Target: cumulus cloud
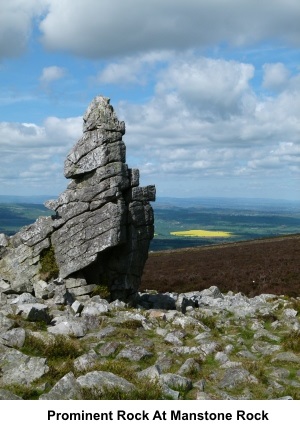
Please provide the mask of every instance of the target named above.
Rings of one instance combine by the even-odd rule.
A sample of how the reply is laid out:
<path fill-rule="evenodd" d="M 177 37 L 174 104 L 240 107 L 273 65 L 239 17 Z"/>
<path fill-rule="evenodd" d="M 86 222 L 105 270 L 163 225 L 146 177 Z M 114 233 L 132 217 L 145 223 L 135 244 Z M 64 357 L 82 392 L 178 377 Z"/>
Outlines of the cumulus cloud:
<path fill-rule="evenodd" d="M 285 88 L 289 80 L 290 74 L 289 70 L 285 66 L 283 63 L 274 63 L 272 64 L 265 64 L 263 67 L 264 74 L 263 81 L 263 86 L 268 89 L 273 90 L 279 90 Z"/>
<path fill-rule="evenodd" d="M 118 84 L 122 85 L 126 84 L 145 85 L 153 72 L 154 68 L 160 63 L 167 63 L 175 54 L 171 52 L 151 52 L 134 56 L 127 56 L 115 62 L 108 63 L 98 74 L 96 78 L 97 81 L 104 84 Z"/>
<path fill-rule="evenodd" d="M 66 75 L 66 71 L 65 68 L 60 67 L 56 66 L 51 66 L 43 68 L 42 73 L 40 77 L 40 81 L 43 85 L 47 86 L 48 85 L 52 82 L 58 80 L 62 78 Z"/>
<path fill-rule="evenodd" d="M 289 85 L 276 95 L 267 97 L 251 89 L 251 78 L 255 72 L 253 65 L 229 61 L 194 57 L 190 55 L 184 62 L 174 58 L 167 68 L 162 71 L 153 98 L 144 104 L 120 103 L 117 109 L 120 117 L 126 121 L 127 133 L 125 137 L 129 156 L 133 153 L 140 163 L 141 172 L 152 182 L 160 184 L 165 193 L 172 189 L 176 180 L 176 191 L 182 195 L 189 191 L 190 195 L 200 195 L 204 193 L 198 188 L 200 183 L 217 196 L 217 190 L 211 190 L 223 178 L 220 187 L 224 189 L 225 183 L 234 194 L 238 188 L 241 195 L 255 189 L 255 193 L 259 196 L 259 188 L 266 189 L 269 180 L 273 182 L 269 196 L 279 197 L 278 192 L 289 184 L 290 190 L 285 189 L 285 196 L 297 199 L 299 176 L 300 128 L 299 116 L 300 88 L 295 85 Z M 294 82 L 299 79 L 295 75 Z"/>
<path fill-rule="evenodd" d="M 183 57 L 179 60 L 171 63 L 170 67 L 162 72 L 160 81 L 157 85 L 157 93 L 171 93 L 175 91 L 180 100 L 184 101 L 186 105 L 195 105 L 201 116 L 227 116 L 235 114 L 241 110 L 251 107 L 252 92 L 249 82 L 252 78 L 254 74 L 254 67 L 249 64 L 245 64 L 232 61 L 218 60 L 206 58 L 195 58 L 194 56 L 190 58 Z"/>
<path fill-rule="evenodd" d="M 29 123 L 16 123 L 0 122 L 0 155 L 2 162 L 0 177 L 3 189 L 2 193 L 8 190 L 10 194 L 44 194 L 55 195 L 63 191 L 66 184 L 63 175 L 63 165 L 65 157 L 70 149 L 81 135 L 82 125 L 82 118 L 78 117 L 62 119 L 60 118 L 50 117 L 45 119 L 44 124 L 40 125 Z"/>
<path fill-rule="evenodd" d="M 142 2 L 138 0 L 84 0 L 51 0 L 47 14 L 40 24 L 40 29 L 43 34 L 43 43 L 49 50 L 59 50 L 71 52 L 79 56 L 96 57 L 126 56 L 134 53 L 155 50 L 183 49 L 213 45 L 225 42 L 235 46 L 248 45 L 267 39 L 283 40 L 300 46 L 300 4 L 298 0 L 266 0 L 262 2 L 253 2 L 253 0 L 227 0 L 225 8 L 223 0 L 153 0 L 149 2 Z"/>
<path fill-rule="evenodd" d="M 46 9 L 48 2 L 47 0 L 11 0 L 9 1 L 1 1 L 0 12 L 0 58 L 13 57 L 21 54 L 26 48 L 31 32 L 34 18 L 38 18 Z"/>

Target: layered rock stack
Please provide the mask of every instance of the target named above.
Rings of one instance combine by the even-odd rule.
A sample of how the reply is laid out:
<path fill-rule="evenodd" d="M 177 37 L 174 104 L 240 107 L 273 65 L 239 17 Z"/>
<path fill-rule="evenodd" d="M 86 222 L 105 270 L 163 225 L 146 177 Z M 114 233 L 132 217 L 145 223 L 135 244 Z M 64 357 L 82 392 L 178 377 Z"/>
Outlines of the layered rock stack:
<path fill-rule="evenodd" d="M 142 273 L 148 254 L 149 242 L 153 238 L 154 226 L 153 210 L 148 201 L 155 201 L 155 186 L 139 187 L 139 170 L 129 169 L 126 163 L 126 149 L 122 137 L 125 132 L 125 123 L 118 120 L 108 98 L 98 96 L 92 101 L 83 118 L 83 135 L 67 156 L 64 169 L 65 177 L 72 179 L 67 188 L 57 199 L 46 202 L 45 206 L 55 212 L 56 216 L 39 218 L 33 225 L 24 228 L 14 236 L 10 238 L 0 234 L 0 291 L 5 294 L 32 292 L 41 278 L 41 257 L 53 249 L 60 277 L 65 283 L 66 288 L 75 297 L 92 292 L 96 285 L 104 285 L 109 288 L 112 300 L 133 301 L 139 286 Z"/>

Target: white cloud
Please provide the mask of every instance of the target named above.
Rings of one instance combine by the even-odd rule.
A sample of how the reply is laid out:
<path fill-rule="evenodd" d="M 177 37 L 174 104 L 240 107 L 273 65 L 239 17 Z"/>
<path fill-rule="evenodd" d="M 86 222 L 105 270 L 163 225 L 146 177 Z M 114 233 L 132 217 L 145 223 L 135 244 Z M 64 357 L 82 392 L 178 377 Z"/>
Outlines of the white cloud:
<path fill-rule="evenodd" d="M 43 68 L 40 78 L 41 83 L 46 86 L 52 82 L 58 80 L 62 78 L 66 75 L 66 71 L 65 68 L 60 67 L 56 66 L 51 66 Z"/>
<path fill-rule="evenodd" d="M 51 0 L 48 12 L 40 24 L 40 28 L 43 34 L 43 43 L 49 50 L 57 50 L 68 51 L 80 56 L 91 57 L 98 57 L 124 56 L 139 52 L 170 49 L 183 49 L 208 46 L 226 42 L 234 46 L 252 44 L 264 40 L 274 39 L 287 41 L 296 45 L 300 46 L 300 4 L 298 0 L 265 0 L 261 2 L 253 2 L 253 0 L 226 0 L 226 4 L 221 0 L 152 0 L 148 2 L 143 2 L 139 0 L 74 0 Z"/>
<path fill-rule="evenodd" d="M 290 74 L 289 70 L 285 66 L 284 64 L 280 63 L 274 63 L 272 64 L 265 64 L 263 67 L 264 73 L 263 82 L 263 86 L 268 89 L 273 90 L 279 90 L 285 88 L 289 80 Z"/>
<path fill-rule="evenodd" d="M 201 116 L 229 116 L 237 113 L 241 110 L 251 108 L 251 100 L 253 96 L 249 83 L 254 74 L 254 67 L 249 64 L 245 64 L 232 61 L 218 60 L 206 58 L 196 58 L 192 56 L 189 58 L 182 57 L 181 60 L 172 62 L 169 68 L 165 70 L 161 74 L 161 79 L 157 87 L 157 93 L 171 93 L 175 91 L 180 100 L 184 101 L 187 106 L 194 105 L 197 109 Z"/>
<path fill-rule="evenodd" d="M 130 84 L 145 85 L 150 77 L 154 67 L 159 63 L 165 63 L 171 59 L 174 55 L 172 52 L 163 51 L 165 52 L 150 52 L 145 54 L 134 56 L 128 56 L 116 62 L 112 62 L 105 66 L 97 75 L 97 81 L 104 84 L 118 84 L 123 85 Z"/>
<path fill-rule="evenodd" d="M 63 174 L 63 166 L 64 160 L 69 150 L 76 142 L 81 135 L 82 125 L 82 118 L 71 118 L 61 119 L 53 117 L 48 117 L 41 126 L 35 124 L 21 123 L 0 123 L 0 155 L 2 162 L 0 175 L 2 187 L 2 193 L 18 194 L 43 194 L 56 195 L 63 191 L 66 185 Z"/>
<path fill-rule="evenodd" d="M 31 32 L 33 23 L 33 19 L 39 17 L 46 8 L 48 1 L 46 0 L 12 0 L 6 1 L 2 0 L 0 7 L 0 58 L 7 57 L 13 57 L 21 54 L 26 48 Z"/>
<path fill-rule="evenodd" d="M 285 188 L 285 197 L 300 199 L 298 195 L 300 139 L 300 86 L 289 84 L 280 94 L 265 98 L 263 94 L 255 94 L 250 84 L 254 71 L 253 65 L 229 61 L 194 57 L 190 55 L 188 60 L 173 59 L 167 68 L 161 72 L 156 92 L 152 99 L 146 103 L 137 105 L 123 102 L 117 108 L 120 118 L 125 120 L 127 132 L 125 139 L 128 148 L 129 164 L 131 164 L 131 153 L 139 163 L 141 176 L 146 175 L 148 182 L 159 184 L 166 194 L 175 185 L 177 195 L 184 195 L 184 187 L 188 186 L 192 195 L 202 195 L 197 186 L 204 184 L 214 195 L 218 195 L 218 191 L 211 188 L 219 186 L 222 191 L 225 187 L 240 195 L 255 192 L 262 195 L 268 192 L 270 197 L 279 197 L 280 190 Z M 218 185 L 218 178 L 223 178 L 223 182 Z M 295 75 L 294 82 L 299 79 Z"/>

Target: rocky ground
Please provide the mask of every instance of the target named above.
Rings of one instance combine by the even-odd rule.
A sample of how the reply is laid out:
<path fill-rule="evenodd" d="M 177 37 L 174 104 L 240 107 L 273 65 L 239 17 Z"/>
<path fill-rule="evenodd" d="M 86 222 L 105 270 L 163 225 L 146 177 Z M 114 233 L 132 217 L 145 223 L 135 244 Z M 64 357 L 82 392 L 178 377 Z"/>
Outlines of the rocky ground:
<path fill-rule="evenodd" d="M 2 294 L 0 313 L 0 399 L 225 399 L 300 399 L 300 298 L 294 298 L 265 294 L 250 298 L 240 293 L 228 292 L 223 295 L 217 287 L 211 287 L 202 291 L 182 294 L 158 294 L 154 292 L 141 293 L 138 306 L 132 309 L 118 300 L 111 303 L 104 299 L 106 291 L 95 287 L 92 297 L 84 295 L 73 301 L 62 283 L 58 281 L 41 284 L 35 290 L 42 289 L 46 294 Z"/>

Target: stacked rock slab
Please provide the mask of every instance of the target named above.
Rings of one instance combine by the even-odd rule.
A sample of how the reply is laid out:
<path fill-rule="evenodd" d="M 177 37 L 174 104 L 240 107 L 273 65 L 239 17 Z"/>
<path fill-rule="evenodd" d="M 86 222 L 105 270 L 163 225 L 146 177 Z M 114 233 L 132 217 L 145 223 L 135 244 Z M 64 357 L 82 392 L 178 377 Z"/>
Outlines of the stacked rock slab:
<path fill-rule="evenodd" d="M 105 285 L 109 287 L 112 299 L 133 300 L 139 287 L 142 273 L 148 254 L 150 240 L 153 238 L 154 226 L 153 210 L 148 201 L 155 201 L 155 186 L 139 187 L 139 170 L 129 169 L 126 163 L 126 149 L 122 137 L 125 132 L 125 123 L 118 120 L 108 98 L 98 96 L 92 101 L 83 118 L 83 135 L 67 156 L 64 168 L 65 177 L 71 179 L 67 188 L 57 199 L 46 202 L 44 206 L 56 212 L 56 216 L 40 218 L 36 223 L 23 229 L 12 238 L 3 238 L 1 242 L 8 242 L 1 253 L 3 257 L 0 261 L 0 277 L 7 285 L 7 291 L 15 291 L 10 286 L 16 282 L 13 271 L 15 266 L 19 267 L 18 272 L 27 273 L 25 285 L 19 291 L 30 291 L 31 286 L 38 282 L 39 274 L 40 255 L 43 250 L 53 247 L 60 277 L 65 280 L 66 286 L 76 296 L 78 291 L 90 293 L 92 289 L 91 285 Z M 24 267 L 22 267 L 22 255 L 26 256 Z M 22 276 L 17 277 L 20 285 Z"/>

